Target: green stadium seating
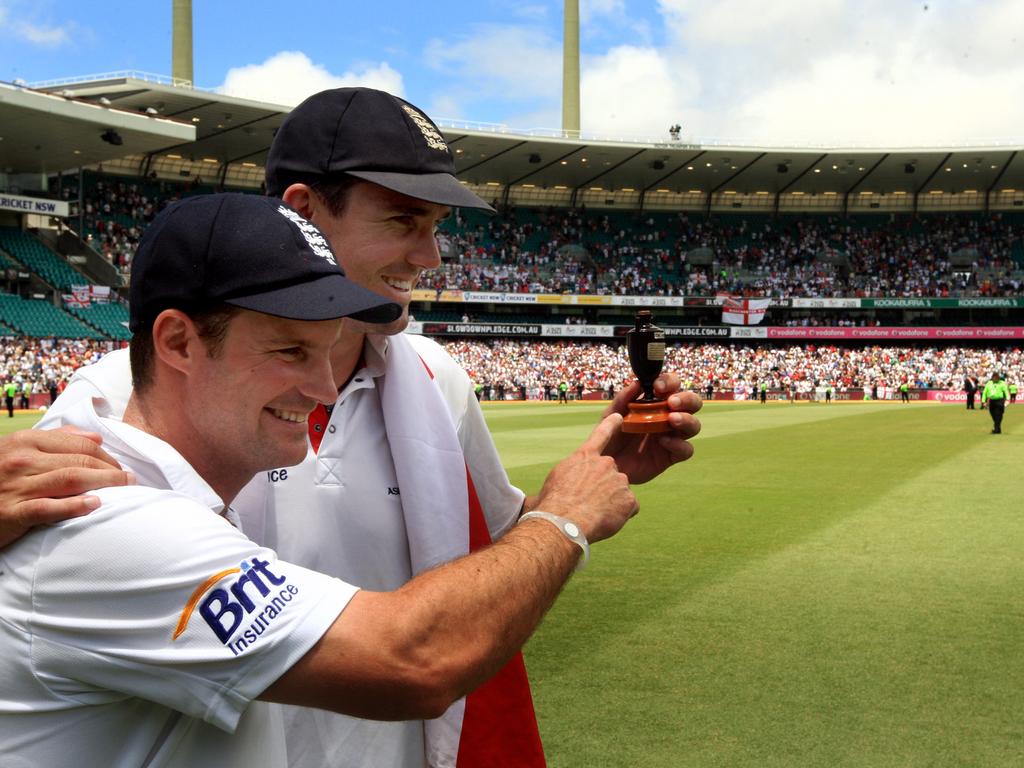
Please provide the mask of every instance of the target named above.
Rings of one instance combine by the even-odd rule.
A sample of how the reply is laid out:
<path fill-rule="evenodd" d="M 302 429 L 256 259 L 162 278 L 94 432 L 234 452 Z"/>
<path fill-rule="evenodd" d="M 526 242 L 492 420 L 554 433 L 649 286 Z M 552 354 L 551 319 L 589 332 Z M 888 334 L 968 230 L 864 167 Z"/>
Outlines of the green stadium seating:
<path fill-rule="evenodd" d="M 67 311 L 78 318 L 96 327 L 109 337 L 120 340 L 129 340 L 132 335 L 127 326 L 129 315 L 128 308 L 121 303 L 115 302 L 108 304 L 92 304 L 87 308 L 68 308 Z"/>
<path fill-rule="evenodd" d="M 0 227 L 0 247 L 48 283 L 62 291 L 68 291 L 72 285 L 82 285 L 92 283 L 86 277 L 71 267 L 67 262 L 29 234 L 12 227 Z"/>
<path fill-rule="evenodd" d="M 81 322 L 62 310 L 45 301 L 39 300 L 26 300 L 12 294 L 0 294 L 0 322 L 18 335 L 45 338 L 74 338 L 105 339 L 105 335 Z"/>

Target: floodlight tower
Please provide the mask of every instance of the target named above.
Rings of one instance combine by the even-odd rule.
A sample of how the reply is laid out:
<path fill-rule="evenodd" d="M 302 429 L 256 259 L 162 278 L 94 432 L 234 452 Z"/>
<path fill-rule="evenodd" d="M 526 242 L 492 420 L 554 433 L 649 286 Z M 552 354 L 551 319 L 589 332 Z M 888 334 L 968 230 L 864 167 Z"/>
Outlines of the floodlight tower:
<path fill-rule="evenodd" d="M 176 84 L 182 83 L 193 84 L 193 73 L 192 4 L 191 0 L 172 0 L 173 11 L 172 40 L 172 77 Z"/>
<path fill-rule="evenodd" d="M 564 0 L 563 78 L 562 125 L 562 132 L 569 137 L 578 138 L 580 134 L 580 84 L 579 21 L 579 0 Z"/>

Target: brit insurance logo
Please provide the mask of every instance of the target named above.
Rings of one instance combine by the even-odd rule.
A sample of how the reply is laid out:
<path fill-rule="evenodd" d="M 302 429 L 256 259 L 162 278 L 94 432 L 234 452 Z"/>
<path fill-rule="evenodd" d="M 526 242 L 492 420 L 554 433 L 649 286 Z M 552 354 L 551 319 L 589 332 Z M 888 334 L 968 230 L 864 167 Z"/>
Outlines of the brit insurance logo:
<path fill-rule="evenodd" d="M 218 639 L 236 656 L 250 645 L 254 644 L 299 593 L 297 586 L 288 583 L 286 578 L 271 571 L 268 562 L 255 557 L 241 563 L 239 567 L 224 570 L 212 575 L 197 587 L 184 607 L 171 640 L 178 639 L 186 630 L 196 610 Z"/>

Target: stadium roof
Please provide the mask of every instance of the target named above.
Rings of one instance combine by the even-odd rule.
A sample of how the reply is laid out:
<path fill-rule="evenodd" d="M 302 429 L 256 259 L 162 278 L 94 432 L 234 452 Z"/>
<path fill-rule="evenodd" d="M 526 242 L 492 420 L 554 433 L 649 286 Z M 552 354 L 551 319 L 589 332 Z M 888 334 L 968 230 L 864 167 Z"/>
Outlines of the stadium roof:
<path fill-rule="evenodd" d="M 85 165 L 92 165 L 124 156 L 127 148 L 140 153 L 157 152 L 170 143 L 192 142 L 195 137 L 195 127 L 162 116 L 142 114 L 134 110 L 127 111 L 63 95 L 30 90 L 0 83 L 0 173 L 54 173 Z"/>
<path fill-rule="evenodd" d="M 617 190 L 641 193 L 656 191 L 753 194 L 809 194 L 977 192 L 1024 187 L 1024 146 L 999 146 L 930 148 L 793 148 L 692 145 L 667 135 L 666 141 L 644 143 L 510 132 L 504 126 L 440 123 L 454 152 L 460 179 L 474 185 L 504 188 L 513 185 L 576 190 Z M 0 85 L 0 169 L 10 173 L 53 173 L 130 155 L 178 158 L 184 163 L 201 161 L 262 166 L 274 134 L 289 108 L 176 85 L 167 79 L 124 72 L 114 75 L 38 84 L 33 88 Z M 124 142 L 116 147 L 100 138 L 108 130 L 116 132 Z"/>

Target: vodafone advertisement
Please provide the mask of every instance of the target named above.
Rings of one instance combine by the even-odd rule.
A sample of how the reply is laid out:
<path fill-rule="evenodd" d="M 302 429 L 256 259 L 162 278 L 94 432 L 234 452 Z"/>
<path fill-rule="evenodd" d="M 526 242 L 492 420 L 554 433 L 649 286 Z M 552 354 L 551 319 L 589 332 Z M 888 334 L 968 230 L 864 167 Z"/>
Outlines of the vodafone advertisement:
<path fill-rule="evenodd" d="M 812 340 L 893 340 L 904 341 L 927 340 L 950 340 L 954 341 L 973 340 L 1024 339 L 1024 327 L 770 327 L 762 329 L 766 332 L 763 338 L 774 339 Z"/>

